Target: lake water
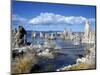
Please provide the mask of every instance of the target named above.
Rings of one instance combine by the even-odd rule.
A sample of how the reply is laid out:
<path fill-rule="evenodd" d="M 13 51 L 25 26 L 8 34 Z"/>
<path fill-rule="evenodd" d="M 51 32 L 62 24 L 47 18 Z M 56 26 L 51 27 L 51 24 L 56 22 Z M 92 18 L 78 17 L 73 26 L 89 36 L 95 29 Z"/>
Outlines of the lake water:
<path fill-rule="evenodd" d="M 76 63 L 76 59 L 80 57 L 80 56 L 84 56 L 85 54 L 84 48 L 85 49 L 87 45 L 85 44 L 83 44 L 76 46 L 72 44 L 74 43 L 68 40 L 63 40 L 59 38 L 58 38 L 55 40 L 52 41 L 54 42 L 63 49 L 59 50 L 58 49 L 58 54 L 56 58 L 52 59 L 43 58 L 39 58 L 41 59 L 39 65 L 39 66 L 43 67 L 40 69 L 43 70 L 45 72 L 55 71 L 59 68 L 69 65 L 75 64 Z M 27 35 L 27 40 L 33 43 L 33 44 L 44 43 L 45 41 L 45 39 L 40 39 L 39 37 L 39 33 L 37 34 L 37 38 L 33 39 L 32 38 L 31 36 L 32 32 L 28 32 Z"/>

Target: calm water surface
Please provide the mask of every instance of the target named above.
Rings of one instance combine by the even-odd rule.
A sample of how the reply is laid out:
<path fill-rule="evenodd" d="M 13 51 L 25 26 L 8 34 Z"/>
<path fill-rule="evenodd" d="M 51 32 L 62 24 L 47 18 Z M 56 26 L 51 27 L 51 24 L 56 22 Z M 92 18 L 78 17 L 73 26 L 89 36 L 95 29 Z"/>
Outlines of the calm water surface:
<path fill-rule="evenodd" d="M 53 42 L 57 43 L 55 44 L 57 45 L 62 48 L 62 49 L 58 51 L 58 53 L 57 57 L 53 59 L 41 58 L 39 59 L 41 59 L 39 64 L 42 68 L 43 71 L 56 71 L 56 69 L 69 65 L 75 64 L 76 63 L 76 59 L 80 57 L 81 56 L 79 55 L 84 56 L 85 52 L 84 49 L 87 47 L 85 46 L 87 45 L 83 44 L 77 46 L 73 45 L 73 42 L 66 40 L 68 41 L 63 40 L 59 38 L 56 38 L 58 39 L 51 41 Z M 34 44 L 44 43 L 45 41 L 45 39 L 40 39 L 38 35 L 37 38 L 33 39 L 31 37 L 31 33 L 26 34 L 28 35 L 27 38 L 27 40 L 32 42 Z"/>

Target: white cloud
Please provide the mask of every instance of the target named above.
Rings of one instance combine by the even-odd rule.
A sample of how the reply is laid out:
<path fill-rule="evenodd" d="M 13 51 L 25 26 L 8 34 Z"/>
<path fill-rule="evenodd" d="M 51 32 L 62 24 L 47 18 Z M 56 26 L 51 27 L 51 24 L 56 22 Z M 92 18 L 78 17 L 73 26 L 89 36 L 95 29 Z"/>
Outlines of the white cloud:
<path fill-rule="evenodd" d="M 14 14 L 12 16 L 12 21 L 16 21 L 25 22 L 27 21 L 27 19 Z"/>
<path fill-rule="evenodd" d="M 90 18 L 89 21 L 91 22 L 95 22 L 95 19 L 94 18 Z"/>
<path fill-rule="evenodd" d="M 77 24 L 81 24 L 85 22 L 86 20 L 90 20 L 90 22 L 93 21 L 91 22 L 95 22 L 95 19 L 94 18 L 90 18 L 88 19 L 84 17 L 80 16 L 64 16 L 57 14 L 51 13 L 45 12 L 47 13 L 40 13 L 40 15 L 31 19 L 30 21 L 29 19 L 29 23 L 34 24 L 32 25 L 37 24 L 37 25 L 40 24 L 73 24 L 71 25 Z"/>

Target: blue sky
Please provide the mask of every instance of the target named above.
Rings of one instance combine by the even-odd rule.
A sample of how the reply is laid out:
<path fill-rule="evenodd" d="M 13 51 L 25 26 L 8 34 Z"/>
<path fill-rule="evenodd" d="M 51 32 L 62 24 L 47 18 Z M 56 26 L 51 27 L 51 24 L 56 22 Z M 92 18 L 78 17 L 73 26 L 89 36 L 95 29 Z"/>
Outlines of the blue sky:
<path fill-rule="evenodd" d="M 15 28 L 19 26 L 19 25 L 23 25 L 26 30 L 30 30 L 45 31 L 51 30 L 58 31 L 62 31 L 66 28 L 67 29 L 71 29 L 73 31 L 84 31 L 85 21 L 88 20 L 90 21 L 92 29 L 94 30 L 95 28 L 95 17 L 96 17 L 95 15 L 96 11 L 94 10 L 96 10 L 95 6 L 85 6 L 87 5 L 83 6 L 78 5 L 64 4 L 55 4 L 43 3 L 31 2 L 27 2 L 13 1 L 12 6 L 12 25 L 13 23 L 12 27 Z"/>

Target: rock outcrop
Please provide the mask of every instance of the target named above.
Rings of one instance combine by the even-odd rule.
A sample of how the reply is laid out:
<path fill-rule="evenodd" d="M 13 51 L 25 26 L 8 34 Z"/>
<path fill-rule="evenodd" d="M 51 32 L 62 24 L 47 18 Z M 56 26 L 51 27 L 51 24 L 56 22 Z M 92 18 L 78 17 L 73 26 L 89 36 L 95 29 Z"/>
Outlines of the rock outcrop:
<path fill-rule="evenodd" d="M 14 47 L 20 47 L 26 45 L 27 42 L 26 37 L 27 32 L 26 31 L 22 26 L 19 26 L 18 30 L 14 37 Z"/>

